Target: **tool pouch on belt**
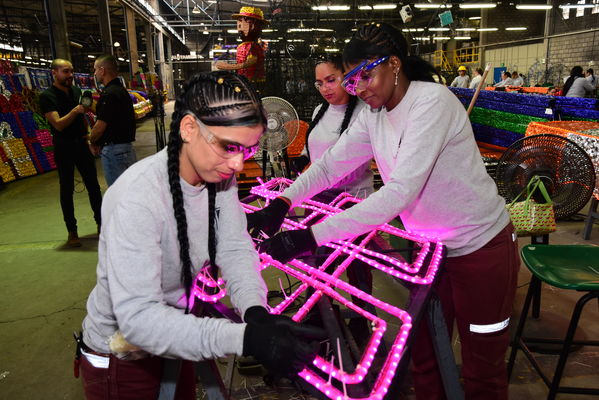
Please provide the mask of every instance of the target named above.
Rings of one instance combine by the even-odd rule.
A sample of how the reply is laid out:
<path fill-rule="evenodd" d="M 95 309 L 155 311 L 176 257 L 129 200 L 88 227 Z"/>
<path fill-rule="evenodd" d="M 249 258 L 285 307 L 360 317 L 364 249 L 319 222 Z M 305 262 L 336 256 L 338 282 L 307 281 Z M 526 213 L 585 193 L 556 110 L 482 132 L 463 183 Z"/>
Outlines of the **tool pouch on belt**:
<path fill-rule="evenodd" d="M 82 354 L 81 349 L 82 351 L 82 346 L 83 342 L 82 337 L 82 332 L 80 331 L 78 335 L 76 332 L 73 332 L 73 336 L 75 340 L 76 344 L 76 350 L 74 360 L 73 368 L 74 376 L 75 378 L 79 378 L 80 370 L 80 366 Z"/>

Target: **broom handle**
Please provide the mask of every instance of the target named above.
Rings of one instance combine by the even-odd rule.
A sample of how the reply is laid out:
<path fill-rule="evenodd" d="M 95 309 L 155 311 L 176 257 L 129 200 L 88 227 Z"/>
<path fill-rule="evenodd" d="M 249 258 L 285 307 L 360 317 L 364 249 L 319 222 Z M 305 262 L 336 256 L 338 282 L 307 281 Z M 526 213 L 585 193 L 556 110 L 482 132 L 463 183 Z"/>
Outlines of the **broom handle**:
<path fill-rule="evenodd" d="M 470 115 L 475 103 L 484 84 L 489 71 L 491 67 L 491 63 L 489 61 L 486 65 L 482 78 L 478 85 L 469 105 L 467 112 L 468 116 Z"/>

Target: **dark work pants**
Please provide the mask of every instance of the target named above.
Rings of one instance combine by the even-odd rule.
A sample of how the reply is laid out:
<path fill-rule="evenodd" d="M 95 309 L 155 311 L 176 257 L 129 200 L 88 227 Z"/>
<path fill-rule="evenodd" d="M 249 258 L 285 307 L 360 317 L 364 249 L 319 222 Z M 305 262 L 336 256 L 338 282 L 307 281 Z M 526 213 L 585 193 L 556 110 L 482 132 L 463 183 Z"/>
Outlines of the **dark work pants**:
<path fill-rule="evenodd" d="M 89 149 L 87 142 L 83 137 L 75 141 L 54 141 L 55 159 L 59 175 L 60 193 L 60 202 L 65 223 L 68 231 L 77 231 L 77 223 L 74 212 L 73 194 L 74 192 L 74 169 L 76 167 L 80 174 L 88 193 L 90 204 L 94 214 L 94 218 L 97 224 L 101 225 L 101 206 L 102 198 L 95 165 L 95 160 Z"/>
<path fill-rule="evenodd" d="M 160 357 L 152 357 L 133 361 L 121 360 L 111 355 L 108 368 L 96 368 L 82 355 L 81 360 L 81 374 L 86 400 L 152 400 L 158 398 L 163 368 L 164 359 Z M 174 400 L 196 400 L 195 379 L 195 373 L 193 365 L 190 361 L 183 361 L 180 371 Z"/>
<path fill-rule="evenodd" d="M 517 283 L 517 278 L 520 262 L 518 254 L 518 245 L 511 222 L 495 237 L 480 249 L 468 255 L 447 258 L 437 291 L 451 338 L 454 321 L 456 321 L 461 343 L 462 363 L 462 376 L 464 384 L 465 396 L 466 400 L 508 400 L 508 386 L 505 362 L 505 357 L 509 342 L 508 322 L 511 315 Z M 417 400 L 431 400 L 446 399 L 443 386 L 427 324 L 426 318 L 423 318 L 412 351 L 412 371 Z"/>

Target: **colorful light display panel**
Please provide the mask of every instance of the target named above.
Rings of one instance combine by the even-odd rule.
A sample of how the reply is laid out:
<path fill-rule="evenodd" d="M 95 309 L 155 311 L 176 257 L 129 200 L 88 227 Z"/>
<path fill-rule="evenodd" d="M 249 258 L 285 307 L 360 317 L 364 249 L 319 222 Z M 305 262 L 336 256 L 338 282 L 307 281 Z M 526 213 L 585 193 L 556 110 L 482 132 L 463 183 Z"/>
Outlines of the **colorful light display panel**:
<path fill-rule="evenodd" d="M 261 254 L 261 269 L 274 268 L 273 273 L 284 274 L 298 284 L 288 293 L 281 288 L 282 296 L 277 304 L 270 303 L 272 314 L 287 314 L 296 322 L 305 321 L 323 295 L 331 302 L 368 320 L 372 331 L 368 340 L 359 349 L 359 356 L 354 353 L 353 360 L 339 360 L 341 351 L 327 351 L 316 357 L 312 365 L 299 373 L 300 377 L 330 399 L 382 399 L 388 391 L 406 348 L 406 344 L 412 332 L 413 316 L 406 310 L 382 300 L 344 281 L 344 274 L 351 263 L 357 260 L 402 282 L 408 287 L 429 286 L 434 280 L 443 257 L 443 247 L 441 242 L 385 224 L 372 231 L 355 239 L 334 241 L 326 244 L 327 251 L 319 257 L 293 260 L 283 265 L 266 254 Z M 315 221 L 319 222 L 362 200 L 343 193 L 327 204 L 312 200 L 307 200 L 294 210 L 296 215 L 285 219 L 282 229 L 290 230 L 304 229 Z M 278 196 L 292 181 L 282 178 L 276 178 L 252 188 L 250 192 L 258 199 L 259 206 L 242 204 L 248 214 L 258 210 Z M 218 302 L 225 294 L 223 279 L 213 280 L 204 269 L 197 278 L 193 294 L 204 302 Z M 391 238 L 407 240 L 414 243 L 409 262 L 390 247 L 381 248 L 381 242 L 387 243 Z M 327 349 L 334 349 L 342 343 L 327 343 Z M 361 307 L 354 303 L 353 299 L 360 299 Z M 359 385 L 360 390 L 352 390 L 352 385 Z"/>

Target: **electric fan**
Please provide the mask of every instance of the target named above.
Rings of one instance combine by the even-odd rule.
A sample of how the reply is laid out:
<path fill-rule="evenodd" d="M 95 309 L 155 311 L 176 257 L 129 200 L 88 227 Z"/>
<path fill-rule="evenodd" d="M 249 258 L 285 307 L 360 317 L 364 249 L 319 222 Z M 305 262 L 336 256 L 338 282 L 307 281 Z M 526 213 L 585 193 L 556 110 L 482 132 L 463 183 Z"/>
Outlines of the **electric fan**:
<path fill-rule="evenodd" d="M 585 206 L 592 194 L 595 183 L 595 174 L 593 164 L 588 154 L 574 142 L 562 136 L 550 134 L 541 134 L 523 138 L 515 142 L 507 149 L 498 162 L 496 173 L 496 181 L 500 195 L 504 197 L 508 203 L 514 200 L 523 190 L 534 175 L 540 176 L 553 202 L 556 219 L 566 218 L 576 213 Z"/>
<path fill-rule="evenodd" d="M 260 147 L 263 155 L 262 159 L 263 175 L 266 179 L 266 161 L 270 162 L 275 177 L 283 177 L 288 175 L 289 169 L 284 162 L 285 160 L 284 149 L 290 145 L 295 139 L 299 130 L 299 123 L 296 123 L 299 119 L 297 112 L 289 102 L 279 97 L 270 96 L 262 98 L 262 103 L 267 115 L 267 128 L 265 133 L 260 140 Z"/>

